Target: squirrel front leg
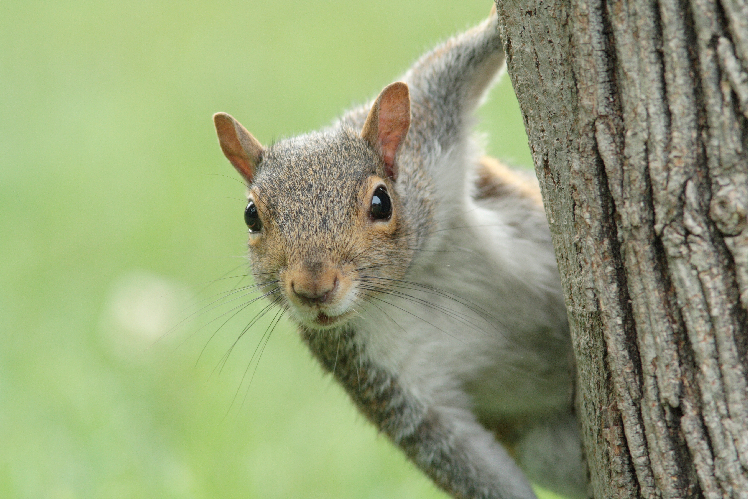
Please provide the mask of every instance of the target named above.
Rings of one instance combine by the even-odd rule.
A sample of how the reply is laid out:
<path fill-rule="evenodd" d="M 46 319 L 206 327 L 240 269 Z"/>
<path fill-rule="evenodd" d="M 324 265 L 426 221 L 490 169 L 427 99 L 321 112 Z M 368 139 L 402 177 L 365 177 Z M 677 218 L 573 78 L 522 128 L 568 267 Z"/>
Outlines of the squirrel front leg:
<path fill-rule="evenodd" d="M 495 439 L 493 435 L 476 421 L 474 416 L 466 407 L 430 405 L 396 375 L 370 361 L 365 354 L 364 347 L 356 341 L 355 332 L 350 330 L 339 331 L 337 338 L 331 342 L 330 331 L 323 332 L 302 328 L 301 335 L 323 367 L 337 378 L 364 415 L 405 452 L 407 456 L 439 486 L 454 497 L 468 499 L 536 499 L 531 486 L 507 452 Z"/>
<path fill-rule="evenodd" d="M 405 452 L 411 460 L 447 492 L 458 498 L 507 499 L 527 499 L 536 497 L 525 477 L 506 451 L 483 426 L 477 423 L 469 411 L 458 408 L 423 407 L 420 419 L 411 434 L 402 436 L 400 440 L 393 439 Z M 412 426 L 409 422 L 404 421 L 402 427 Z"/>

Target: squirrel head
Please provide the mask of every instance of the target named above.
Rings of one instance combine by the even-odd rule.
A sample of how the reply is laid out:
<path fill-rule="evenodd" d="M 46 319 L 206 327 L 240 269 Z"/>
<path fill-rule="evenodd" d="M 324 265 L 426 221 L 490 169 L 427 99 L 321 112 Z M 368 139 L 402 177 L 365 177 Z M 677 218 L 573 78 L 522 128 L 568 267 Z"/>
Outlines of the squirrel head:
<path fill-rule="evenodd" d="M 410 127 L 410 98 L 407 84 L 398 81 L 385 88 L 373 104 L 362 129 L 357 131 L 344 126 L 287 139 L 265 148 L 234 118 L 222 112 L 213 116 L 221 148 L 227 158 L 248 183 L 248 202 L 245 212 L 245 221 L 249 229 L 249 253 L 255 280 L 268 294 L 278 295 L 300 325 L 313 329 L 325 329 L 342 325 L 373 296 L 392 288 L 395 280 L 402 278 L 413 254 L 412 233 L 403 211 L 403 201 L 398 194 L 398 152 Z"/>

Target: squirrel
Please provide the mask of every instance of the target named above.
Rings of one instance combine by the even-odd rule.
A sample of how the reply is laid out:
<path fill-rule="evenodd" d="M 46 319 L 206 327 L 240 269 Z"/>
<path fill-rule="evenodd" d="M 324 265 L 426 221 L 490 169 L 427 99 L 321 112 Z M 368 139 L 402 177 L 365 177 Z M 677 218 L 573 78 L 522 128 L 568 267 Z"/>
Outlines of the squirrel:
<path fill-rule="evenodd" d="M 290 314 L 302 338 L 327 372 L 340 382 L 360 411 L 442 489 L 456 498 L 535 498 L 529 481 L 570 497 L 585 497 L 587 484 L 578 423 L 573 410 L 574 367 L 566 311 L 549 230 L 536 180 L 483 156 L 472 132 L 473 114 L 504 65 L 504 52 L 495 9 L 486 21 L 436 47 L 417 61 L 399 81 L 386 86 L 372 103 L 349 111 L 328 128 L 264 146 L 228 113 L 216 113 L 213 119 L 222 151 L 249 186 L 245 217 L 252 274 L 260 292 Z"/>

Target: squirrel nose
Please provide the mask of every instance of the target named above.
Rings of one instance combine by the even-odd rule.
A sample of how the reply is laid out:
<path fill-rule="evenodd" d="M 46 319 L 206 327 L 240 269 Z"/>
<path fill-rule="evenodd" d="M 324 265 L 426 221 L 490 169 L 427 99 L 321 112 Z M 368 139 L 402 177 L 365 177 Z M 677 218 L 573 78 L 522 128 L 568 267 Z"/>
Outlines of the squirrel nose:
<path fill-rule="evenodd" d="M 312 305 L 325 304 L 331 301 L 338 286 L 338 278 L 336 274 L 331 276 L 321 276 L 316 279 L 303 279 L 303 278 L 292 280 L 290 286 L 293 293 L 298 300 L 307 305 Z"/>

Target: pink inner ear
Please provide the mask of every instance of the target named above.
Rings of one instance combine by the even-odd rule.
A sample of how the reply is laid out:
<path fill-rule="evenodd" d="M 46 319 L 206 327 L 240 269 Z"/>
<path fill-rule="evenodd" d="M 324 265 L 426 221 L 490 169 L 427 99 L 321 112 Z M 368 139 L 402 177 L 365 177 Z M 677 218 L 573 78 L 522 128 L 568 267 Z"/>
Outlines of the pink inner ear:
<path fill-rule="evenodd" d="M 398 149 L 408 132 L 410 121 L 410 105 L 408 87 L 404 84 L 392 84 L 382 96 L 379 109 L 378 142 L 388 175 L 394 179 L 397 175 L 395 164 L 395 157 Z"/>
<path fill-rule="evenodd" d="M 407 130 L 408 122 L 404 123 L 400 120 L 393 122 L 384 122 L 380 128 L 379 140 L 384 162 L 390 164 L 394 161 L 395 155 L 400 144 Z"/>
<path fill-rule="evenodd" d="M 250 183 L 252 183 L 256 167 L 259 162 L 262 151 L 262 147 L 252 135 L 239 123 L 230 116 L 224 113 L 216 113 L 213 117 L 221 148 L 227 158 L 239 173 Z"/>
<path fill-rule="evenodd" d="M 246 156 L 235 154 L 230 154 L 226 153 L 227 158 L 235 168 L 250 184 L 253 180 L 254 172 L 254 166 L 247 160 Z"/>

